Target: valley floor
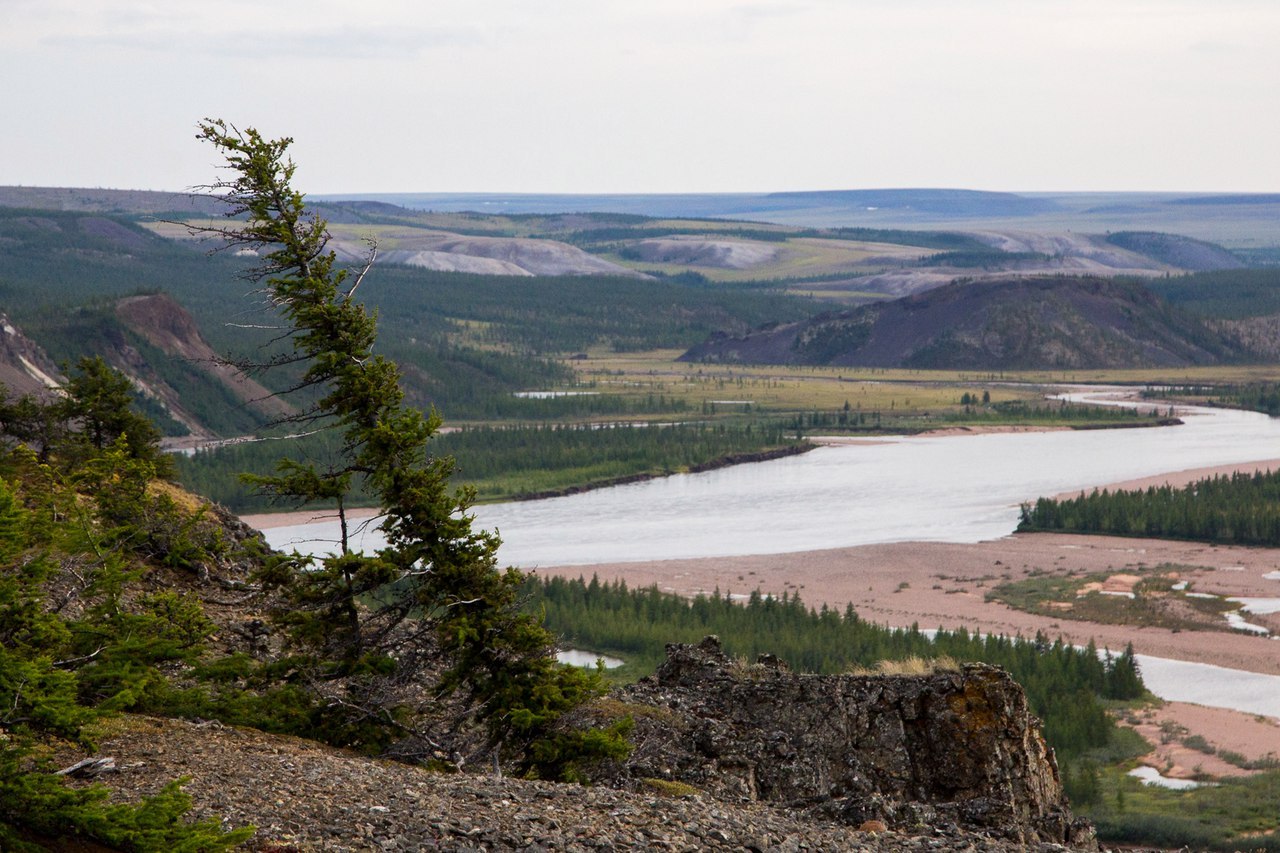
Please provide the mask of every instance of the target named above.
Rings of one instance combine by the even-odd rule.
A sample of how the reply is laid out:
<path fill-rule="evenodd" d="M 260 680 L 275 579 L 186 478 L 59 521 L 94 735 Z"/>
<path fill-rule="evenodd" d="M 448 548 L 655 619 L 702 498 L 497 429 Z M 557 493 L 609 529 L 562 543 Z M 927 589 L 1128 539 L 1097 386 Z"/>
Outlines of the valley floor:
<path fill-rule="evenodd" d="M 1280 569 L 1280 550 L 1208 545 L 1194 542 L 1059 534 L 1016 534 L 997 540 L 972 544 L 925 542 L 907 542 L 782 554 L 538 568 L 539 575 L 598 576 L 603 580 L 622 579 L 633 588 L 655 584 L 661 589 L 691 596 L 700 593 L 798 593 L 808 606 L 828 605 L 841 611 L 850 602 L 862 618 L 885 625 L 954 628 L 1028 636 L 1039 632 L 1083 645 L 1091 640 L 1118 653 L 1132 640 L 1137 653 L 1280 676 L 1280 657 L 1271 638 L 1224 630 L 1182 630 L 1080 621 L 1019 611 L 985 596 L 997 585 L 1034 576 L 1105 573 L 1129 575 L 1160 567 L 1161 572 L 1175 572 L 1198 593 L 1257 598 L 1280 597 L 1280 580 L 1263 577 Z M 1167 720 L 1205 738 L 1211 744 L 1256 759 L 1270 752 L 1280 756 L 1280 719 L 1179 703 L 1169 703 L 1138 722 L 1151 741 L 1159 743 L 1159 723 Z M 1197 769 L 1213 775 L 1229 775 L 1235 770 L 1224 762 L 1172 743 L 1163 745 L 1150 760 L 1172 775 L 1190 775 Z M 1179 486 L 1210 475 L 1276 468 L 1280 459 L 1211 469 L 1188 470 L 1108 486 L 1138 489 L 1166 483 Z M 264 528 L 318 520 L 315 512 L 245 517 L 249 524 Z M 1248 619 L 1280 636 L 1280 614 L 1250 615 Z"/>
<path fill-rule="evenodd" d="M 841 610 L 850 602 L 863 619 L 897 627 L 946 628 L 1031 636 L 1038 631 L 1082 645 L 1091 640 L 1118 653 L 1131 640 L 1140 654 L 1197 662 L 1280 676 L 1274 640 L 1231 631 L 1185 631 L 1077 621 L 1022 612 L 984 597 L 995 585 L 1041 573 L 1125 571 L 1173 563 L 1196 590 L 1228 596 L 1273 597 L 1280 593 L 1280 582 L 1260 577 L 1280 567 L 1280 551 L 1156 540 L 1058 534 L 1017 534 L 999 540 L 973 544 L 916 542 L 874 545 L 787 554 L 540 568 L 538 574 L 624 579 L 631 588 L 655 584 L 661 589 L 691 596 L 700 593 L 798 592 L 805 603 L 816 608 L 824 603 Z M 1280 632 L 1280 614 L 1249 617 Z"/>

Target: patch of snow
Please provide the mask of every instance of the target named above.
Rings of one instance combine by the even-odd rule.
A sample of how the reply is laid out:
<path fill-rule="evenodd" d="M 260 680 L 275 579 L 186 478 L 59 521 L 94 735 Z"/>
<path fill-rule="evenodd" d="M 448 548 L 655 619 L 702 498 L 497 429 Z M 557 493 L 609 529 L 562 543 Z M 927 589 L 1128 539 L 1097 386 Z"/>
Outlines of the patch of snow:
<path fill-rule="evenodd" d="M 1280 580 L 1280 571 L 1272 571 L 1262 575 L 1262 578 L 1268 580 Z"/>
<path fill-rule="evenodd" d="M 1184 595 L 1189 598 L 1208 599 L 1217 599 L 1219 596 L 1213 594 L 1193 592 L 1188 592 Z"/>
<path fill-rule="evenodd" d="M 1172 586 L 1171 589 L 1177 591 L 1185 591 L 1188 586 L 1188 581 L 1180 581 Z"/>
<path fill-rule="evenodd" d="M 1099 594 L 1111 596 L 1123 597 L 1131 599 L 1135 599 L 1136 597 L 1135 593 L 1131 592 L 1116 591 L 1102 590 L 1098 590 Z"/>

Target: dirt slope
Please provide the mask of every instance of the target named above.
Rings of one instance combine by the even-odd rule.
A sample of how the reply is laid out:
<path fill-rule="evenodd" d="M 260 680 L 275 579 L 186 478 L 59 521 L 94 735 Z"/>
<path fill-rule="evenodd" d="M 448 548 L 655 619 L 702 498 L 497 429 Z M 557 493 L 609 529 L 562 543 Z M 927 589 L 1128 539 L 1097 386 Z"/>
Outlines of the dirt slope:
<path fill-rule="evenodd" d="M 249 408 L 269 418 L 279 417 L 293 410 L 258 382 L 245 375 L 218 355 L 206 341 L 191 315 L 166 294 L 125 297 L 117 303 L 115 313 L 124 325 L 168 355 L 186 362 L 216 382 L 225 386 Z M 179 420 L 191 427 L 193 421 L 199 431 L 198 420 L 186 413 L 182 402 L 173 391 L 149 381 L 137 371 L 129 371 L 137 383 L 152 390 Z M 115 360 L 129 365 L 128 353 L 120 352 Z"/>

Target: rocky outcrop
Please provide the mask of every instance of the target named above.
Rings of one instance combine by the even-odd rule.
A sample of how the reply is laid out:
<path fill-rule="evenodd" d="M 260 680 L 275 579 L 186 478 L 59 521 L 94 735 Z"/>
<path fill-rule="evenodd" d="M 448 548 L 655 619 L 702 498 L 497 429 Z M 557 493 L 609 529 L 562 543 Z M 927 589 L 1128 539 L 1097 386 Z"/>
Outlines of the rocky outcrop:
<path fill-rule="evenodd" d="M 766 801 L 855 826 L 877 819 L 896 831 L 915 832 L 951 824 L 1018 843 L 1054 843 L 1089 847 L 1093 842 L 1089 824 L 1074 819 L 1067 806 L 1053 755 L 1043 740 L 1021 688 L 1002 670 L 981 664 L 924 676 L 827 676 L 794 674 L 774 658 L 749 666 L 727 658 L 715 637 L 696 645 L 672 645 L 658 673 L 622 691 L 620 698 L 637 708 L 636 749 L 612 781 L 623 786 L 654 778 L 684 783 L 725 801 Z"/>

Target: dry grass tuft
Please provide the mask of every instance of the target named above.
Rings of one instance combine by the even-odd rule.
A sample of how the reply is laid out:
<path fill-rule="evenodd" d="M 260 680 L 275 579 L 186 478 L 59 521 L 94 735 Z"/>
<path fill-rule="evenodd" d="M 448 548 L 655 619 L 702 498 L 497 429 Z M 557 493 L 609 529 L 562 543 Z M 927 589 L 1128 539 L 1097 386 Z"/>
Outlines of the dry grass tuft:
<path fill-rule="evenodd" d="M 916 655 L 901 660 L 883 660 L 870 668 L 860 667 L 852 669 L 849 674 L 863 676 L 912 675 L 919 676 L 945 672 L 953 672 L 961 670 L 959 664 L 948 656 L 933 658 L 923 658 Z"/>

